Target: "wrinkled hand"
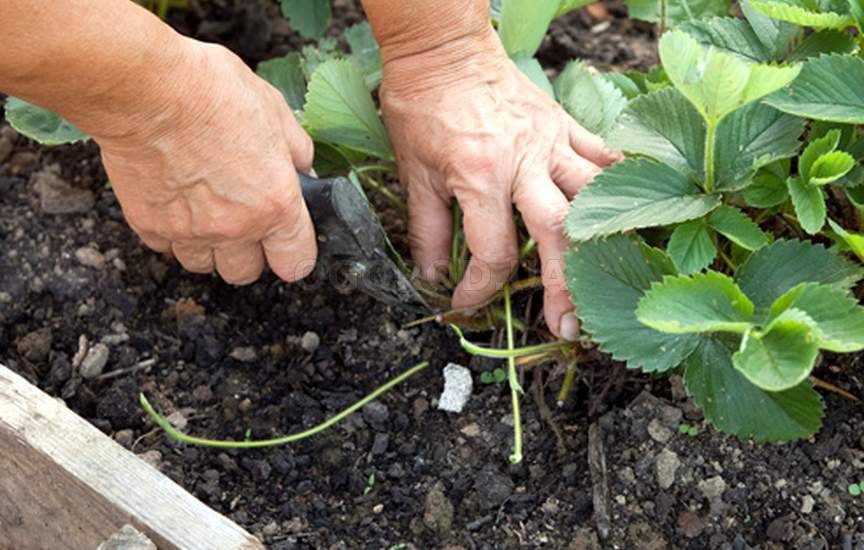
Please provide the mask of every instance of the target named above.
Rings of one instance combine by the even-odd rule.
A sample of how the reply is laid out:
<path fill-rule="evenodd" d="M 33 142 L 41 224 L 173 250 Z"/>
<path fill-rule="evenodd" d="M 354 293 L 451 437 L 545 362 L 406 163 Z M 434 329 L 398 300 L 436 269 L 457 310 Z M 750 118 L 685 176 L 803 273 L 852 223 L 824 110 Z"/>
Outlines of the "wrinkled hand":
<path fill-rule="evenodd" d="M 602 140 L 579 126 L 554 100 L 530 82 L 506 56 L 493 33 L 481 40 L 460 45 L 448 44 L 449 53 L 427 52 L 386 60 L 381 95 L 385 122 L 396 152 L 400 178 L 408 193 L 410 216 L 409 228 L 414 258 L 426 279 L 435 279 L 448 268 L 452 230 L 450 200 L 455 197 L 464 212 L 464 234 L 472 255 L 464 277 L 453 294 L 453 308 L 470 307 L 488 300 L 509 278 L 518 263 L 517 233 L 511 206 L 515 204 L 530 234 L 537 242 L 542 265 L 546 324 L 554 334 L 573 341 L 580 330 L 564 283 L 563 260 L 568 243 L 562 228 L 570 199 L 603 168 L 620 157 L 605 147 Z"/>
<path fill-rule="evenodd" d="M 296 121 L 281 94 L 247 68 L 239 59 L 224 48 L 188 40 L 189 51 L 178 70 L 179 83 L 166 82 L 165 103 L 153 105 L 153 116 L 132 134 L 101 139 L 95 136 L 101 147 L 103 163 L 129 224 L 151 249 L 172 253 L 187 270 L 198 273 L 217 271 L 227 283 L 249 284 L 260 276 L 266 264 L 285 281 L 299 280 L 313 269 L 317 252 L 314 230 L 300 190 L 295 168 L 305 172 L 311 171 L 313 143 Z"/>

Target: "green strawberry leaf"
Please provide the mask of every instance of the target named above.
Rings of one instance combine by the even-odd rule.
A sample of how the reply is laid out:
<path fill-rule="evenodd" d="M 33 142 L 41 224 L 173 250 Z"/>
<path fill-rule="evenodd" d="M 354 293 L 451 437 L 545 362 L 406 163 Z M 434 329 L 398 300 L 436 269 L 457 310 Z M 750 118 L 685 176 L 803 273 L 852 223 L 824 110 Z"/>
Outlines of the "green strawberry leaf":
<path fill-rule="evenodd" d="M 716 17 L 712 18 L 689 21 L 679 26 L 678 29 L 687 33 L 704 46 L 711 46 L 722 52 L 736 55 L 747 61 L 759 63 L 769 62 L 774 59 L 773 53 L 760 39 L 749 23 L 745 20 L 732 17 Z"/>
<path fill-rule="evenodd" d="M 573 240 L 582 241 L 631 229 L 672 224 L 697 218 L 711 211 L 720 204 L 720 197 L 716 195 L 707 195 L 690 179 L 666 165 L 644 159 L 628 159 L 606 169 L 595 177 L 592 183 L 584 188 L 573 200 L 565 224 L 566 231 Z"/>
<path fill-rule="evenodd" d="M 551 97 L 555 96 L 553 87 L 542 67 L 537 59 L 523 54 L 519 54 L 510 59 L 512 60 L 524 75 L 528 77 L 536 86 L 545 92 Z"/>
<path fill-rule="evenodd" d="M 820 231 L 825 223 L 827 213 L 823 191 L 817 186 L 805 183 L 798 177 L 790 177 L 787 181 L 789 194 L 802 229 L 810 235 L 814 235 Z"/>
<path fill-rule="evenodd" d="M 786 312 L 792 310 L 803 312 L 809 320 L 809 324 L 818 339 L 819 348 L 840 353 L 852 352 L 864 349 L 864 307 L 859 306 L 856 299 L 843 290 L 816 283 L 802 283 L 785 293 L 772 304 L 770 310 L 770 317 L 775 320 Z"/>
<path fill-rule="evenodd" d="M 864 235 L 848 232 L 829 218 L 828 223 L 832 229 L 849 247 L 856 256 L 864 263 Z"/>
<path fill-rule="evenodd" d="M 627 101 L 618 88 L 599 75 L 591 74 L 583 63 L 579 61 L 574 61 L 569 63 L 556 80 L 554 87 L 555 96 L 566 111 L 584 127 L 591 132 L 604 137 L 611 129 L 622 110 L 627 106 Z"/>
<path fill-rule="evenodd" d="M 705 48 L 689 35 L 681 31 L 673 30 L 663 35 L 659 42 L 660 59 L 670 80 L 693 104 L 711 126 L 735 110 L 760 99 L 790 83 L 799 74 L 800 66 L 782 67 L 747 63 L 736 56 L 722 52 L 714 48 Z"/>
<path fill-rule="evenodd" d="M 744 212 L 734 207 L 723 205 L 712 212 L 708 219 L 709 226 L 726 237 L 731 241 L 745 249 L 752 251 L 756 250 L 768 244 L 768 236 Z"/>
<path fill-rule="evenodd" d="M 368 90 L 374 90 L 380 82 L 382 77 L 382 65 L 379 46 L 373 35 L 370 24 L 365 21 L 348 27 L 344 32 L 345 36 L 351 50 L 350 60 L 355 67 L 363 76 Z"/>
<path fill-rule="evenodd" d="M 705 168 L 705 123 L 694 106 L 675 88 L 662 88 L 664 89 L 637 97 L 624 110 L 606 140 L 610 147 L 632 154 L 643 155 L 657 160 L 674 168 L 683 174 L 700 177 Z"/>
<path fill-rule="evenodd" d="M 759 0 L 749 0 L 753 7 L 764 14 L 772 18 L 802 26 L 820 29 L 844 29 L 854 25 L 854 20 L 851 16 L 832 12 L 821 12 L 806 6 L 803 1 L 798 4 L 792 0 L 781 1 Z"/>
<path fill-rule="evenodd" d="M 330 0 L 281 0 L 281 9 L 283 16 L 287 18 L 292 28 L 300 33 L 305 39 L 316 39 L 322 36 L 330 24 L 331 14 Z"/>
<path fill-rule="evenodd" d="M 508 55 L 512 57 L 521 54 L 528 56 L 533 56 L 540 46 L 550 24 L 560 5 L 559 0 L 505 0 L 502 5 L 498 23 L 498 32 L 502 43 Z"/>
<path fill-rule="evenodd" d="M 712 263 L 717 253 L 712 237 L 703 220 L 693 220 L 679 225 L 672 231 L 667 247 L 667 251 L 678 271 L 683 274 L 687 275 L 701 271 Z"/>
<path fill-rule="evenodd" d="M 809 181 L 811 168 L 815 161 L 824 154 L 834 151 L 838 147 L 841 136 L 841 130 L 836 128 L 828 131 L 822 136 L 811 140 L 803 151 L 799 160 L 799 170 L 805 182 Z"/>
<path fill-rule="evenodd" d="M 754 8 L 749 0 L 743 0 L 740 4 L 741 10 L 747 21 L 753 29 L 756 35 L 771 54 L 771 59 L 779 59 L 785 54 L 796 40 L 799 33 L 799 26 L 771 18 Z"/>
<path fill-rule="evenodd" d="M 318 140 L 346 147 L 385 159 L 393 160 L 393 153 L 387 135 L 369 91 L 362 76 L 348 60 L 340 59 L 331 59 L 318 66 L 309 83 L 306 99 L 305 120 L 308 129 L 314 138 Z"/>
<path fill-rule="evenodd" d="M 14 97 L 7 97 L 5 104 L 5 117 L 12 127 L 23 135 L 42 144 L 51 146 L 74 143 L 88 140 L 89 136 L 58 115 L 47 110 Z"/>
<path fill-rule="evenodd" d="M 823 54 L 830 54 L 834 53 L 843 54 L 851 54 L 855 49 L 856 45 L 854 39 L 848 32 L 836 30 L 827 29 L 814 32 L 811 34 L 788 55 L 787 61 L 791 62 L 806 61 L 807 59 L 817 57 Z"/>
<path fill-rule="evenodd" d="M 806 125 L 806 120 L 786 114 L 761 103 L 754 103 L 737 110 L 728 116 L 718 125 L 715 149 L 715 185 L 718 190 L 733 191 L 747 186 L 758 169 L 776 160 L 795 156 L 800 146 L 799 139 Z"/>
<path fill-rule="evenodd" d="M 675 27 L 685 22 L 702 19 L 713 16 L 729 16 L 732 3 L 728 0 L 667 0 L 667 11 L 665 27 L 670 28 Z M 660 0 L 625 0 L 628 10 L 628 14 L 631 18 L 652 22 L 659 22 L 661 13 Z"/>
<path fill-rule="evenodd" d="M 645 246 L 632 238 L 620 234 L 604 239 L 576 244 L 565 257 L 565 271 L 569 290 L 584 328 L 599 345 L 601 350 L 611 354 L 617 360 L 626 361 L 629 368 L 637 368 L 647 372 L 662 372 L 676 367 L 697 347 L 699 336 L 694 334 L 680 335 L 666 334 L 650 328 L 638 321 L 635 312 L 638 302 L 653 283 L 662 280 L 663 276 L 673 274 L 671 263 L 662 251 Z"/>
<path fill-rule="evenodd" d="M 763 171 L 758 173 L 752 180 L 752 184 L 745 188 L 743 192 L 743 196 L 746 203 L 750 206 L 758 208 L 770 208 L 785 203 L 788 198 L 788 187 L 785 179 L 767 171 Z"/>
<path fill-rule="evenodd" d="M 718 272 L 711 271 L 690 276 L 667 276 L 660 282 L 653 283 L 650 289 L 639 302 L 636 312 L 637 319 L 644 324 L 662 332 L 677 334 L 687 333 L 724 332 L 744 333 L 752 328 L 754 307 L 751 301 L 744 295 L 731 278 Z"/>
<path fill-rule="evenodd" d="M 864 124 L 864 93 L 860 93 L 864 86 L 864 59 L 846 55 L 831 54 L 812 59 L 804 63 L 800 74 L 791 85 L 778 91 L 766 98 L 765 102 L 782 111 L 804 117 L 853 124 Z"/>
<path fill-rule="evenodd" d="M 862 276 L 862 268 L 847 259 L 828 250 L 821 245 L 795 240 L 781 240 L 755 251 L 750 257 L 736 272 L 735 279 L 739 287 L 754 303 L 757 309 L 766 309 L 779 297 L 801 283 L 810 282 L 825 284 L 844 290 L 853 286 Z"/>
<path fill-rule="evenodd" d="M 615 86 L 622 94 L 626 99 L 630 100 L 635 98 L 643 93 L 638 84 L 632 79 L 624 73 L 608 72 L 610 73 L 601 73 L 601 77 L 605 79 Z"/>
<path fill-rule="evenodd" d="M 256 73 L 280 91 L 292 110 L 299 111 L 304 108 L 306 89 L 306 81 L 302 66 L 302 58 L 298 52 L 291 52 L 285 56 L 264 61 L 258 64 Z"/>
<path fill-rule="evenodd" d="M 739 351 L 733 354 L 733 364 L 751 383 L 764 390 L 774 392 L 788 390 L 797 386 L 807 379 L 814 366 L 819 348 L 819 342 L 806 322 L 793 319 L 776 320 L 767 332 L 753 331 L 745 334 Z"/>
<path fill-rule="evenodd" d="M 751 438 L 758 442 L 770 442 L 777 443 L 805 438 L 820 430 L 824 407 L 822 400 L 808 380 L 793 388 L 782 392 L 767 392 L 750 383 L 733 365 L 731 356 L 736 344 L 719 337 L 705 338 L 701 345 L 688 359 L 684 377 L 687 390 L 694 402 L 702 408 L 706 419 L 719 430 L 743 438 Z"/>
<path fill-rule="evenodd" d="M 848 153 L 844 151 L 833 151 L 822 155 L 814 161 L 809 171 L 809 182 L 814 185 L 824 185 L 835 182 L 842 178 L 852 170 L 856 164 L 855 159 Z"/>

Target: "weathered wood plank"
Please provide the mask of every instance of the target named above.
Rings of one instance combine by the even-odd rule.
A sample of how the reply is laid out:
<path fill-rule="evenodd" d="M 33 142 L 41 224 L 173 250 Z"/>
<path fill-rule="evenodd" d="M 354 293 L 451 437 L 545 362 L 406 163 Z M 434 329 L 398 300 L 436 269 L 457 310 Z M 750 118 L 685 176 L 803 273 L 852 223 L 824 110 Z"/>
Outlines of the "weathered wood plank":
<path fill-rule="evenodd" d="M 210 509 L 161 473 L 139 459 L 72 412 L 60 401 L 45 394 L 0 364 L 0 550 L 92 550 L 128 522 L 154 541 L 160 550 L 188 549 L 255 550 L 265 548 L 260 542 L 231 521 Z"/>

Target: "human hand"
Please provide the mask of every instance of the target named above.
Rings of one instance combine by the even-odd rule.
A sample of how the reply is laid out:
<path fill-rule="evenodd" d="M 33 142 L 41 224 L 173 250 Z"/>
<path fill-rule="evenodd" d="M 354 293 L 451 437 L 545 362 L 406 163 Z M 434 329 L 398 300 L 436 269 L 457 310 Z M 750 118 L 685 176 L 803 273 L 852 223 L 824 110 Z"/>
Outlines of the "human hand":
<path fill-rule="evenodd" d="M 151 117 L 142 118 L 133 131 L 119 135 L 93 136 L 101 148 L 103 162 L 128 223 L 151 249 L 172 253 L 187 270 L 198 273 L 218 272 L 226 282 L 239 285 L 251 283 L 261 275 L 266 263 L 282 279 L 293 282 L 307 275 L 314 267 L 317 251 L 314 228 L 302 197 L 296 170 L 311 171 L 314 144 L 299 125 L 280 93 L 249 70 L 236 55 L 221 47 L 184 39 L 188 49 L 176 67 L 175 82 L 166 74 L 164 100 L 151 105 Z"/>
<path fill-rule="evenodd" d="M 400 57 L 382 47 L 385 64 L 381 95 L 385 123 L 396 152 L 401 182 L 408 189 L 409 229 L 414 258 L 424 278 L 436 280 L 445 271 L 449 262 L 452 227 L 450 200 L 455 197 L 463 211 L 464 234 L 472 255 L 464 277 L 453 294 L 453 308 L 476 306 L 490 298 L 509 279 L 518 262 L 517 234 L 512 209 L 515 203 L 531 236 L 538 242 L 544 288 L 544 312 L 547 325 L 555 335 L 573 341 L 579 336 L 579 327 L 565 286 L 563 259 L 568 243 L 562 227 L 570 199 L 602 169 L 621 157 L 607 148 L 601 139 L 578 125 L 555 101 L 530 82 L 507 57 L 491 28 L 481 36 L 467 36 L 434 49 Z"/>

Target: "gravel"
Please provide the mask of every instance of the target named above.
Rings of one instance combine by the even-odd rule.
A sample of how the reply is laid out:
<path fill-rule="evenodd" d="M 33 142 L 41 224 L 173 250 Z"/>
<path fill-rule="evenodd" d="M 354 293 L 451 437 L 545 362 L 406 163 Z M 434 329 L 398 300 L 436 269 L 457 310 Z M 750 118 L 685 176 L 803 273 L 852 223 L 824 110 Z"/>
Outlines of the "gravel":
<path fill-rule="evenodd" d="M 81 363 L 80 370 L 81 376 L 86 379 L 92 379 L 101 375 L 104 371 L 109 359 L 110 353 L 108 346 L 102 343 L 98 343 L 89 348 L 86 355 Z"/>

